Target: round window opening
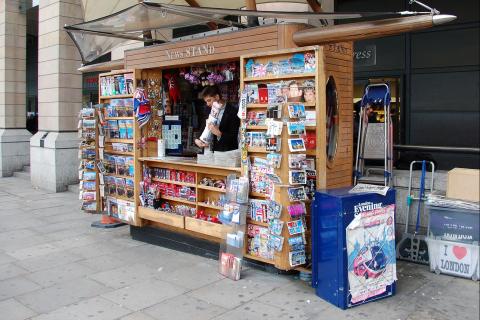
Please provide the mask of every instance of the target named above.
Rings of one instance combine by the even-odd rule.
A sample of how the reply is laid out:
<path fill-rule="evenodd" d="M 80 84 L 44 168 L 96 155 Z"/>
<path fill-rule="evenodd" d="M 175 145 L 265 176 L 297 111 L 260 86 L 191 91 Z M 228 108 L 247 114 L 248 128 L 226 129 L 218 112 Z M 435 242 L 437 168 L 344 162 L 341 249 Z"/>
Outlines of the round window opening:
<path fill-rule="evenodd" d="M 327 164 L 329 167 L 333 165 L 333 162 L 336 154 L 337 148 L 337 144 L 339 128 L 339 114 L 338 99 L 337 90 L 334 78 L 331 75 L 328 79 L 326 87 L 326 142 Z"/>

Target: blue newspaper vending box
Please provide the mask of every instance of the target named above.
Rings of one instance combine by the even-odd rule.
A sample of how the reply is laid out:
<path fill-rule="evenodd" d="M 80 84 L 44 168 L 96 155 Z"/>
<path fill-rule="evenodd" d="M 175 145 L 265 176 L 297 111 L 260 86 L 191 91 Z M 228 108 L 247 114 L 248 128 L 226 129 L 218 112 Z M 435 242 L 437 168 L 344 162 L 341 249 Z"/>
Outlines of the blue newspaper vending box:
<path fill-rule="evenodd" d="M 390 296 L 395 293 L 396 271 L 395 244 L 395 190 L 390 189 L 385 196 L 370 193 L 356 194 L 347 193 L 351 188 L 316 192 L 314 201 L 312 205 L 312 285 L 319 297 L 343 309 L 366 303 L 378 299 Z"/>

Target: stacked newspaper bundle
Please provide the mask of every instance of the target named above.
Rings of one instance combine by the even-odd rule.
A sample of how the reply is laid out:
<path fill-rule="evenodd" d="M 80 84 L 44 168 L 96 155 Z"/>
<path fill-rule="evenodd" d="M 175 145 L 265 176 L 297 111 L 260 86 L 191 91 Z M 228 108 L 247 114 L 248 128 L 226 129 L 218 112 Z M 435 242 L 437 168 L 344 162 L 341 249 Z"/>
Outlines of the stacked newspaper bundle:
<path fill-rule="evenodd" d="M 463 201 L 464 200 L 459 200 L 455 199 L 447 198 L 444 196 L 430 194 L 427 199 L 427 204 L 433 206 L 450 208 L 461 209 L 471 210 L 478 211 L 480 210 L 480 205 L 479 203 Z"/>

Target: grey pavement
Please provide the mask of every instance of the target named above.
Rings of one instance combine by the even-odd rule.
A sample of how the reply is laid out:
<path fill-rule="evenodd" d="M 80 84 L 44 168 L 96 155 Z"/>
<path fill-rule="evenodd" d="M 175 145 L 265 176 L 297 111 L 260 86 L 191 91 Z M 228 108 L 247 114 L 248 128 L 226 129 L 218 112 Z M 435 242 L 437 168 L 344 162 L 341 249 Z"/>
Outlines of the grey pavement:
<path fill-rule="evenodd" d="M 189 319 L 193 320 L 212 319 L 307 319 L 311 320 L 330 319 L 426 320 L 479 319 L 479 283 L 470 280 L 432 274 L 426 266 L 398 262 L 399 277 L 397 294 L 390 298 L 343 311 L 317 298 L 313 289 L 293 276 L 276 275 L 252 269 L 245 270 L 240 281 L 235 282 L 218 275 L 216 261 L 131 240 L 128 227 L 106 230 L 90 228 L 90 222 L 100 219 L 98 215 L 85 214 L 79 208 L 78 195 L 73 193 L 48 193 L 31 187 L 28 181 L 16 178 L 0 178 L 0 320 L 68 320 L 72 319 L 131 320 Z"/>

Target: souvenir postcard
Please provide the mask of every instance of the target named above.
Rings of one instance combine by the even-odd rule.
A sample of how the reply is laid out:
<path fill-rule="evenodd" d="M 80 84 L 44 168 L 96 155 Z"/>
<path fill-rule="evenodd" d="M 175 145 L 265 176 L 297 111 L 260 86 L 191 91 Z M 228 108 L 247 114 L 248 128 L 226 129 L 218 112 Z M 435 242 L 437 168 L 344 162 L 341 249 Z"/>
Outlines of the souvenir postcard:
<path fill-rule="evenodd" d="M 126 186 L 127 192 L 127 197 L 129 198 L 133 198 L 134 196 L 134 180 L 132 179 L 125 179 Z"/>
<path fill-rule="evenodd" d="M 266 131 L 267 136 L 280 136 L 282 133 L 283 126 L 283 122 L 281 121 L 276 121 L 270 118 L 269 118 L 265 120 L 265 124 L 267 127 L 267 133 Z"/>
<path fill-rule="evenodd" d="M 266 143 L 266 137 L 265 132 L 258 132 L 252 131 L 254 132 L 247 132 L 247 137 L 246 142 L 247 146 L 254 147 L 265 147 Z"/>
<path fill-rule="evenodd" d="M 105 174 L 106 172 L 106 171 L 103 161 L 99 161 L 97 164 L 97 167 L 100 173 Z"/>
<path fill-rule="evenodd" d="M 269 83 L 268 85 L 267 83 L 268 97 L 268 102 L 269 104 L 282 103 L 284 102 L 284 98 L 281 92 L 281 87 L 279 83 Z"/>
<path fill-rule="evenodd" d="M 261 173 L 251 172 L 250 177 L 250 186 L 251 192 L 257 192 L 263 194 L 270 194 L 272 191 L 274 186 L 270 179 L 267 178 L 265 174 Z"/>
<path fill-rule="evenodd" d="M 107 197 L 107 211 L 108 215 L 115 217 L 118 217 L 118 208 L 117 199 L 111 197 Z"/>
<path fill-rule="evenodd" d="M 127 139 L 127 128 L 125 122 L 125 120 L 118 120 L 119 134 L 120 139 Z"/>
<path fill-rule="evenodd" d="M 115 157 L 115 160 L 116 174 L 121 175 L 127 175 L 128 173 L 126 169 L 125 162 L 125 157 L 124 157 L 119 156 Z"/>
<path fill-rule="evenodd" d="M 259 99 L 258 86 L 257 84 L 249 84 L 245 86 L 245 89 L 247 93 L 247 103 L 251 104 L 258 103 Z"/>
<path fill-rule="evenodd" d="M 289 62 L 291 66 L 291 69 L 293 73 L 303 73 L 305 70 L 305 58 L 304 54 L 300 53 L 296 53 L 290 58 Z"/>
<path fill-rule="evenodd" d="M 276 235 L 271 234 L 269 237 L 268 243 L 269 247 L 274 249 L 276 252 L 282 251 L 284 239 L 284 237 Z"/>
<path fill-rule="evenodd" d="M 249 202 L 249 214 L 250 218 L 254 221 L 263 222 L 267 221 L 268 216 L 267 215 L 269 209 L 267 201 L 268 200 L 250 199 Z"/>
<path fill-rule="evenodd" d="M 276 119 L 280 119 L 282 116 L 282 104 L 269 104 L 267 107 L 267 115 L 266 113 L 267 118 Z"/>
<path fill-rule="evenodd" d="M 294 185 L 300 185 L 305 184 L 307 179 L 306 176 L 306 171 L 304 170 L 290 170 L 289 173 L 289 184 Z"/>
<path fill-rule="evenodd" d="M 86 160 L 90 160 L 95 159 L 96 154 L 95 149 L 90 149 L 90 148 L 88 149 L 82 149 L 82 153 L 81 155 L 82 159 Z"/>
<path fill-rule="evenodd" d="M 94 117 L 95 111 L 95 109 L 93 108 L 82 108 L 81 110 L 81 114 L 82 118 L 89 118 Z"/>
<path fill-rule="evenodd" d="M 289 154 L 288 158 L 289 164 L 289 168 L 292 169 L 302 169 L 306 167 L 307 163 L 307 161 L 306 154 Z"/>
<path fill-rule="evenodd" d="M 96 192 L 92 192 L 88 191 L 90 192 L 83 192 L 82 199 L 84 201 L 95 201 L 96 199 Z"/>
<path fill-rule="evenodd" d="M 270 174 L 266 174 L 269 179 L 275 184 L 282 184 L 282 182 L 281 178 L 277 175 L 273 173 L 268 173 Z"/>
<path fill-rule="evenodd" d="M 126 157 L 125 160 L 125 165 L 128 170 L 126 174 L 133 177 L 134 175 L 134 158 L 132 157 Z"/>
<path fill-rule="evenodd" d="M 288 143 L 290 152 L 299 152 L 306 151 L 304 140 L 301 138 L 295 138 L 291 139 L 288 139 Z"/>
<path fill-rule="evenodd" d="M 306 214 L 306 208 L 305 203 L 301 202 L 287 206 L 287 210 L 289 214 L 292 218 L 297 218 L 302 216 Z"/>
<path fill-rule="evenodd" d="M 237 115 L 239 118 L 245 120 L 247 116 L 247 92 L 244 88 L 240 97 L 239 105 L 239 109 Z"/>
<path fill-rule="evenodd" d="M 270 151 L 279 152 L 281 149 L 281 137 L 277 136 L 268 136 L 264 139 L 266 139 L 266 151 Z"/>
<path fill-rule="evenodd" d="M 305 162 L 306 164 L 306 169 L 309 170 L 315 170 L 315 158 L 307 158 Z M 308 176 L 308 173 L 307 174 Z"/>
<path fill-rule="evenodd" d="M 283 228 L 284 222 L 278 219 L 274 219 L 269 221 L 269 229 L 271 234 L 276 235 L 281 235 Z"/>
<path fill-rule="evenodd" d="M 105 176 L 105 182 L 107 189 L 107 193 L 111 195 L 116 195 L 116 184 L 115 177 L 109 176 Z"/>
<path fill-rule="evenodd" d="M 267 160 L 263 158 L 255 157 L 253 163 L 250 167 L 250 171 L 253 173 L 260 173 L 265 174 L 270 173 L 274 173 L 274 168 L 269 165 Z"/>
<path fill-rule="evenodd" d="M 302 219 L 300 219 L 296 220 L 287 222 L 287 227 L 290 235 L 294 235 L 299 234 L 305 232 L 305 231 Z"/>
<path fill-rule="evenodd" d="M 289 136 L 290 135 L 301 135 L 305 134 L 305 123 L 301 121 L 297 121 L 299 122 L 287 122 L 287 127 Z"/>
<path fill-rule="evenodd" d="M 111 102 L 106 108 L 106 116 L 109 117 L 117 117 L 118 115 L 116 108 L 113 104 L 112 106 L 113 100 L 111 100 Z"/>
<path fill-rule="evenodd" d="M 83 202 L 82 205 L 82 210 L 89 211 L 95 211 L 97 207 L 97 205 L 96 201 L 92 201 L 94 202 Z"/>
<path fill-rule="evenodd" d="M 298 235 L 300 236 L 289 237 L 288 239 L 288 243 L 292 251 L 297 251 L 306 249 L 305 248 L 305 243 L 303 235 Z"/>
<path fill-rule="evenodd" d="M 292 267 L 304 264 L 306 263 L 306 257 L 305 252 L 304 250 L 301 250 L 297 251 L 289 252 L 289 260 L 290 264 Z"/>
<path fill-rule="evenodd" d="M 126 138 L 129 139 L 133 139 L 134 137 L 134 121 L 132 120 L 125 120 L 124 122 L 126 129 Z"/>
<path fill-rule="evenodd" d="M 304 104 L 292 104 L 292 103 L 288 105 L 289 118 L 305 118 L 305 108 Z"/>
<path fill-rule="evenodd" d="M 91 160 L 84 160 L 84 168 L 88 170 L 94 170 L 95 168 L 95 161 Z"/>
<path fill-rule="evenodd" d="M 96 181 L 81 181 L 82 184 L 83 182 L 83 190 L 92 191 L 94 191 L 96 188 Z"/>
<path fill-rule="evenodd" d="M 247 116 L 246 121 L 247 125 L 255 125 L 253 126 L 260 125 L 265 125 L 266 116 L 266 112 L 262 111 L 249 111 L 248 113 L 247 111 Z"/>
<path fill-rule="evenodd" d="M 292 202 L 298 201 L 302 201 L 306 200 L 306 196 L 305 189 L 302 185 L 302 187 L 292 187 L 288 188 L 288 190 L 289 200 Z"/>
<path fill-rule="evenodd" d="M 108 126 L 109 138 L 113 139 L 121 137 L 120 136 L 118 121 L 116 120 L 108 120 Z"/>
<path fill-rule="evenodd" d="M 268 164 L 274 168 L 280 168 L 281 164 L 282 155 L 279 153 L 271 153 L 267 154 L 266 158 L 268 162 Z"/>
<path fill-rule="evenodd" d="M 275 219 L 279 219 L 281 215 L 282 205 L 277 202 L 273 200 L 267 200 L 268 208 L 267 215 L 267 219 L 270 220 Z"/>
<path fill-rule="evenodd" d="M 115 178 L 116 187 L 117 191 L 117 194 L 120 196 L 125 196 L 126 194 L 126 186 L 125 179 L 123 178 Z"/>
<path fill-rule="evenodd" d="M 279 63 L 279 73 L 283 75 L 292 73 L 292 70 L 290 61 L 287 59 L 283 60 L 280 60 Z"/>
<path fill-rule="evenodd" d="M 267 168 L 269 167 L 269 163 L 267 159 L 262 158 L 258 157 L 254 157 L 253 162 L 253 166 L 257 168 Z M 268 171 L 270 171 L 269 169 Z"/>
<path fill-rule="evenodd" d="M 96 180 L 96 172 L 89 172 L 85 171 L 84 173 L 83 171 L 83 180 L 92 181 Z"/>
<path fill-rule="evenodd" d="M 305 72 L 313 72 L 316 70 L 316 66 L 315 55 L 313 52 L 308 52 L 304 54 L 304 59 L 305 63 L 304 68 Z"/>
<path fill-rule="evenodd" d="M 307 110 L 306 112 L 305 110 L 305 126 L 308 127 L 315 127 L 316 125 L 316 111 Z"/>

